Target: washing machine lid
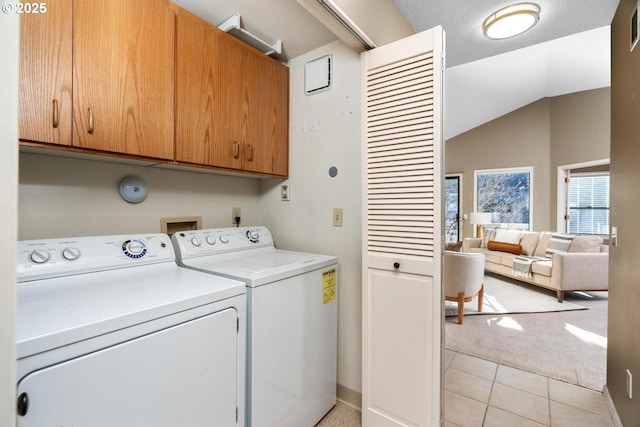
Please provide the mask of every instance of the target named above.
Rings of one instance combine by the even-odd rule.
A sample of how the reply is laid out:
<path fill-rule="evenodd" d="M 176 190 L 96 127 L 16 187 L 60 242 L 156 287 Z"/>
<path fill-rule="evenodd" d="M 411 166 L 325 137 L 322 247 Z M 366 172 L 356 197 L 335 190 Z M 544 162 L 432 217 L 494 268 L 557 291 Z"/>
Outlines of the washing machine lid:
<path fill-rule="evenodd" d="M 160 264 L 150 265 L 24 282 L 17 285 L 17 358 L 22 358 L 98 336 L 246 293 L 246 288 L 243 282 L 209 275 L 179 267 L 173 261 Z"/>
<path fill-rule="evenodd" d="M 247 286 L 254 287 L 302 274 L 336 264 L 338 259 L 334 256 L 281 250 L 269 247 L 252 250 L 245 250 L 239 252 L 181 260 L 184 266 L 206 272 L 245 281 Z"/>

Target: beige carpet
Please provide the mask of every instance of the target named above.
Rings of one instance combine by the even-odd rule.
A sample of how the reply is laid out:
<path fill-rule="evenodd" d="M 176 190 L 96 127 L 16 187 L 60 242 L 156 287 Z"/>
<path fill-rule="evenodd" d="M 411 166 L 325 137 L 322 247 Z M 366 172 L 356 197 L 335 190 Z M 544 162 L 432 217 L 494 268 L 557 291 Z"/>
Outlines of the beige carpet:
<path fill-rule="evenodd" d="M 580 310 L 587 308 L 570 301 L 559 303 L 555 292 L 514 280 L 505 279 L 497 275 L 485 275 L 484 294 L 482 313 L 477 311 L 477 297 L 464 305 L 465 316 L 481 314 L 512 313 L 535 313 L 557 311 Z M 457 316 L 457 302 L 445 301 L 445 316 Z"/>
<path fill-rule="evenodd" d="M 606 359 L 608 292 L 590 292 L 588 293 L 568 293 L 563 304 L 572 303 L 589 309 L 538 313 L 508 314 L 494 314 L 483 316 L 465 316 L 464 325 L 457 325 L 455 317 L 447 317 L 445 323 L 445 347 L 449 349 L 570 383 L 601 391 L 606 381 Z M 542 293 L 551 298 L 553 294 L 532 285 L 532 290 Z M 500 280 L 499 276 L 487 277 L 493 281 Z"/>
<path fill-rule="evenodd" d="M 361 415 L 360 411 L 350 406 L 338 401 L 336 405 L 315 427 L 361 427 Z"/>

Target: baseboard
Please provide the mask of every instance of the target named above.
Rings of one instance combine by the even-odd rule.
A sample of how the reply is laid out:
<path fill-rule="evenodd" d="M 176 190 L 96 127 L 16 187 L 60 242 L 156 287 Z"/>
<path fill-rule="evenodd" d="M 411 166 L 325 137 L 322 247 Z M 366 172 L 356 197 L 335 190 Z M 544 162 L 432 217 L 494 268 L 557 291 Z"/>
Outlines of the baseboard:
<path fill-rule="evenodd" d="M 610 394 L 606 385 L 605 385 L 603 389 L 603 394 L 610 413 L 613 421 L 614 427 L 624 427 L 620 419 L 612 399 Z"/>
<path fill-rule="evenodd" d="M 337 399 L 343 403 L 348 405 L 358 410 L 361 410 L 362 397 L 361 393 L 346 387 L 340 384 L 337 384 Z"/>

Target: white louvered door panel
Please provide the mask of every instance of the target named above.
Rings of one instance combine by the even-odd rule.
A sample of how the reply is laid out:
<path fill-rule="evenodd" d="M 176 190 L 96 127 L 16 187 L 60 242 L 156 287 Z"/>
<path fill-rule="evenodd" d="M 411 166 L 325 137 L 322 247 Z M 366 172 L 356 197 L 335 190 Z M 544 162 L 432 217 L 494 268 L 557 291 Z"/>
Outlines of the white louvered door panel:
<path fill-rule="evenodd" d="M 363 427 L 436 426 L 440 424 L 441 410 L 441 347 L 442 325 L 441 272 L 442 199 L 444 179 L 442 168 L 442 146 L 443 30 L 439 27 L 364 53 L 362 57 L 363 97 L 363 187 L 364 191 L 363 244 Z"/>

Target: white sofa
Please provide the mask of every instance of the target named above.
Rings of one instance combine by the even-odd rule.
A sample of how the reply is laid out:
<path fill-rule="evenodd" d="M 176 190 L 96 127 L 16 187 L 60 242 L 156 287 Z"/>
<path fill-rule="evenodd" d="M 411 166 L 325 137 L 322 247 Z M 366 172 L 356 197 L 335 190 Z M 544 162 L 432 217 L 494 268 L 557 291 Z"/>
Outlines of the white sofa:
<path fill-rule="evenodd" d="M 608 291 L 608 246 L 604 245 L 602 237 L 582 235 L 574 236 L 548 232 L 523 232 L 515 230 L 501 230 L 487 230 L 483 238 L 464 238 L 462 252 L 483 253 L 485 256 L 485 270 L 556 291 L 558 301 L 563 302 L 565 292 L 578 291 Z M 514 261 L 515 257 L 531 259 L 528 273 L 521 272 L 522 266 L 514 271 Z M 518 246 L 522 252 L 518 255 Z"/>

